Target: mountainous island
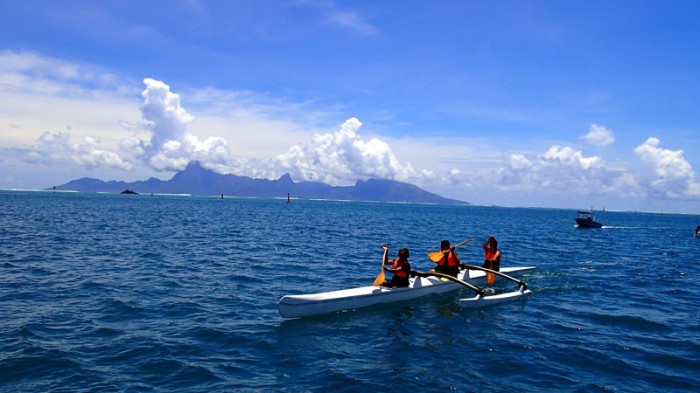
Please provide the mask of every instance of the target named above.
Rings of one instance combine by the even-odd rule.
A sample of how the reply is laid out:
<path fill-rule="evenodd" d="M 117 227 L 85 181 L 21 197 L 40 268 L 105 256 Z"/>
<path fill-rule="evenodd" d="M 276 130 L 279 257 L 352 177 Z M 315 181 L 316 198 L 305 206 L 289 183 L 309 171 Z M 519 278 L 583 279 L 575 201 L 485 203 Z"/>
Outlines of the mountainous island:
<path fill-rule="evenodd" d="M 220 195 L 246 197 L 286 197 L 289 193 L 293 198 L 362 201 L 419 203 L 462 205 L 468 204 L 467 202 L 445 198 L 421 189 L 413 185 L 391 180 L 370 179 L 365 181 L 358 180 L 354 186 L 333 186 L 317 182 L 293 182 L 290 176 L 286 174 L 276 180 L 257 179 L 229 174 L 225 175 L 219 174 L 202 167 L 198 162 L 191 162 L 184 170 L 177 173 L 169 180 L 162 180 L 153 178 L 143 181 L 130 182 L 116 181 L 106 181 L 90 178 L 81 178 L 50 189 L 86 192 L 106 192 L 119 193 L 126 189 L 138 193 L 209 195 Z"/>

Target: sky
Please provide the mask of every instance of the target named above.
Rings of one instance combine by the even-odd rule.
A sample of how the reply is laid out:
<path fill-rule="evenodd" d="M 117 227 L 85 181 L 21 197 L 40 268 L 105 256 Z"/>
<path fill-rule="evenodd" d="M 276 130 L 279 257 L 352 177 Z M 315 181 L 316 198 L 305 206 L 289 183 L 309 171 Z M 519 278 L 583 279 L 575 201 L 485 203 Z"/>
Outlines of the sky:
<path fill-rule="evenodd" d="M 318 181 L 334 185 L 350 185 L 373 177 L 410 183 L 440 195 L 480 205 L 667 212 L 700 214 L 700 1 L 487 1 L 483 0 L 403 1 L 261 0 L 251 1 L 72 1 L 0 0 L 0 189 L 44 189 L 83 177 L 129 181 L 157 178 L 167 180 L 193 160 L 218 173 L 273 179 L 289 173 L 294 181 Z"/>

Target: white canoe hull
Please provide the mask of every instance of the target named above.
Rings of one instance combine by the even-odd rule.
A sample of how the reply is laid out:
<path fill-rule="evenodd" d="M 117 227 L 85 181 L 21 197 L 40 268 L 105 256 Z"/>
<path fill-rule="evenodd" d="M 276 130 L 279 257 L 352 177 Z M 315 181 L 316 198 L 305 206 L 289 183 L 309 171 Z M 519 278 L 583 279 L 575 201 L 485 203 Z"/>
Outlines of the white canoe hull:
<path fill-rule="evenodd" d="M 432 294 L 444 293 L 454 291 L 463 287 L 452 281 L 444 281 L 436 277 L 416 277 L 410 279 L 410 286 L 405 288 L 390 288 L 378 286 L 368 286 L 335 291 L 312 294 L 292 295 L 283 296 L 278 303 L 278 309 L 281 316 L 285 318 L 295 318 L 316 315 L 344 310 L 351 310 L 378 304 L 399 302 L 413 299 Z M 457 278 L 474 285 L 485 285 L 485 272 L 478 270 L 462 270 Z M 516 267 L 502 268 L 501 272 L 511 276 L 517 276 L 535 269 L 534 266 L 528 267 Z"/>

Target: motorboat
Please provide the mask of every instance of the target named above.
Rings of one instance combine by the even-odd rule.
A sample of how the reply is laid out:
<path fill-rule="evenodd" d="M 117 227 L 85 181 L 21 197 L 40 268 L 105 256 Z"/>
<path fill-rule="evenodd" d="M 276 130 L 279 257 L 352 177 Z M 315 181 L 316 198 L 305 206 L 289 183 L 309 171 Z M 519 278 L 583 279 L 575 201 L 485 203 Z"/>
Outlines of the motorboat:
<path fill-rule="evenodd" d="M 578 214 L 575 220 L 577 224 L 578 228 L 601 228 L 603 224 L 595 220 L 595 214 L 591 211 L 578 211 Z"/>

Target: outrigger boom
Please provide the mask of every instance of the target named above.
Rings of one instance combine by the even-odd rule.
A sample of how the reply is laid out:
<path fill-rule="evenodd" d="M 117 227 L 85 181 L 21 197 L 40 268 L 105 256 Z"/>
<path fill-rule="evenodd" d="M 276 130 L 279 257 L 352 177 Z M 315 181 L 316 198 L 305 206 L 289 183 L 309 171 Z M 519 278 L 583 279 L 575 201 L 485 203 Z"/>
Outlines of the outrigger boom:
<path fill-rule="evenodd" d="M 430 276 L 434 276 L 447 279 L 453 281 L 474 291 L 477 295 L 473 298 L 459 299 L 459 306 L 466 308 L 474 308 L 499 303 L 525 295 L 529 295 L 533 292 L 527 289 L 527 285 L 525 282 L 500 272 L 486 268 L 474 265 L 460 264 L 460 267 L 468 270 L 470 269 L 479 270 L 497 275 L 512 281 L 518 284 L 518 290 L 511 292 L 495 295 L 486 296 L 483 290 L 452 276 L 440 273 L 433 272 L 423 273 L 412 270 L 412 274 L 422 277 Z"/>
<path fill-rule="evenodd" d="M 480 270 L 488 273 L 489 272 L 507 279 L 514 282 L 518 284 L 520 289 L 525 290 L 527 289 L 527 285 L 525 282 L 505 274 L 499 271 L 493 270 L 479 266 L 466 264 L 460 264 L 460 267 L 467 270 Z"/>

